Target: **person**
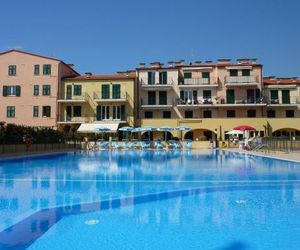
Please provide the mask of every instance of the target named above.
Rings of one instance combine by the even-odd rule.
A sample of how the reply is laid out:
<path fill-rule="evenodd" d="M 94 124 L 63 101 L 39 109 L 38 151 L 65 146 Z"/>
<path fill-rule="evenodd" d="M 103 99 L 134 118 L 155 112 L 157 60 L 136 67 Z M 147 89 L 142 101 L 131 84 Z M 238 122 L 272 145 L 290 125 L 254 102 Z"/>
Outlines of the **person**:
<path fill-rule="evenodd" d="M 211 138 L 209 141 L 210 148 L 212 151 L 213 147 L 213 142 Z"/>

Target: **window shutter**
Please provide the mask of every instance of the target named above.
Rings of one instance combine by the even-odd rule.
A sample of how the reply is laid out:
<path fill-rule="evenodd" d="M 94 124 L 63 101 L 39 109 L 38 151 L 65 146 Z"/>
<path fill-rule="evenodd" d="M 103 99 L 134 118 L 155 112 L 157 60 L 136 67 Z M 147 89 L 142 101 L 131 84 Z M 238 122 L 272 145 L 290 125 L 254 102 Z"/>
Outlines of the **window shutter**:
<path fill-rule="evenodd" d="M 96 109 L 96 118 L 99 122 L 101 119 L 101 107 L 99 104 Z"/>
<path fill-rule="evenodd" d="M 7 86 L 3 86 L 3 96 L 7 96 Z"/>
<path fill-rule="evenodd" d="M 125 105 L 121 105 L 121 120 L 124 121 L 125 121 Z"/>
<path fill-rule="evenodd" d="M 183 100 L 184 100 L 184 91 L 180 91 L 180 99 Z"/>
<path fill-rule="evenodd" d="M 16 96 L 20 96 L 21 94 L 21 88 L 18 84 L 18 86 L 16 86 Z"/>

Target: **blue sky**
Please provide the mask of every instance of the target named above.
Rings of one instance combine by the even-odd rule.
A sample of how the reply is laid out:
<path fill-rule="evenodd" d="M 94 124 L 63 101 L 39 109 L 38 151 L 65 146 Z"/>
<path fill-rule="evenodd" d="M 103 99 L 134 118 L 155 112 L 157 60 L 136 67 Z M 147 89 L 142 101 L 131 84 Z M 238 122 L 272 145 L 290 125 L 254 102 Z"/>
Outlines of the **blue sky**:
<path fill-rule="evenodd" d="M 299 16 L 300 0 L 214 0 L 210 1 L 198 0 L 150 0 L 120 0 L 116 1 L 86 0 L 53 0 L 49 1 L 33 0 L 20 1 L 1 0 L 0 31 L 0 51 L 15 48 L 56 57 L 68 63 L 74 63 L 77 71 L 81 73 L 89 71 L 96 73 L 113 73 L 117 71 L 135 68 L 139 62 L 170 61 L 184 59 L 188 62 L 192 60 L 215 60 L 219 58 L 230 58 L 234 59 L 243 57 L 258 58 L 259 62 L 264 64 L 264 75 L 289 76 L 300 76 L 300 20 Z"/>

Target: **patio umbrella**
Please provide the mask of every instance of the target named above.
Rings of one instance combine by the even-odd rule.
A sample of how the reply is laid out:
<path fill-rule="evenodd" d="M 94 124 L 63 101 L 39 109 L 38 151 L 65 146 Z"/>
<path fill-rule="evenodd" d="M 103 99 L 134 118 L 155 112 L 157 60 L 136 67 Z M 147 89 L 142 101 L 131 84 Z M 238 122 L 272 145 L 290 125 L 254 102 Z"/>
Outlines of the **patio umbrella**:
<path fill-rule="evenodd" d="M 232 130 L 230 131 L 225 133 L 225 134 L 230 135 L 239 135 L 244 133 L 240 130 Z"/>
<path fill-rule="evenodd" d="M 106 132 L 110 131 L 110 129 L 106 127 L 100 126 L 102 127 L 99 127 L 95 128 L 95 131 L 102 132 Z M 102 138 L 103 140 L 103 135 Z"/>
<path fill-rule="evenodd" d="M 167 138 L 166 133 L 167 132 L 172 131 L 175 129 L 173 127 L 167 126 L 163 126 L 159 128 L 156 130 L 164 132 L 165 142 L 166 140 L 166 136 Z"/>
<path fill-rule="evenodd" d="M 181 131 L 180 134 L 181 132 L 181 138 L 182 140 L 182 131 L 185 131 L 191 130 L 191 128 L 183 125 L 176 127 L 175 130 Z"/>
<path fill-rule="evenodd" d="M 126 138 L 128 139 L 129 132 L 131 132 L 135 129 L 134 128 L 126 126 L 127 127 L 122 127 L 117 130 L 121 131 L 126 132 Z"/>
<path fill-rule="evenodd" d="M 144 129 L 140 127 L 135 127 L 137 128 L 132 128 L 134 129 L 130 132 L 138 133 L 142 133 L 140 132 L 146 131 Z M 142 139 L 140 137 L 139 135 L 139 139 Z"/>
<path fill-rule="evenodd" d="M 241 126 L 234 127 L 233 130 L 248 131 L 246 130 L 251 131 L 256 131 L 256 129 L 248 125 L 239 125 Z"/>

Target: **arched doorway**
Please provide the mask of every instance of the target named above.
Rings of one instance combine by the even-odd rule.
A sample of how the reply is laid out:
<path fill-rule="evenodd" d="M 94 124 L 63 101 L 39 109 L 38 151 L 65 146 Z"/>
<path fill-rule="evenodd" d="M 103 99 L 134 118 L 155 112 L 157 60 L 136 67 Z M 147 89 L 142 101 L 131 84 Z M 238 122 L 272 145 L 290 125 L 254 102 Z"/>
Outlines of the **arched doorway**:
<path fill-rule="evenodd" d="M 291 128 L 283 128 L 272 132 L 272 136 L 277 137 L 282 137 L 291 139 L 296 138 L 300 138 L 300 130 Z"/>
<path fill-rule="evenodd" d="M 215 132 L 212 131 L 207 129 L 194 129 L 185 133 L 184 138 L 185 139 L 189 139 L 195 141 L 205 141 L 214 140 L 215 136 Z"/>

